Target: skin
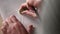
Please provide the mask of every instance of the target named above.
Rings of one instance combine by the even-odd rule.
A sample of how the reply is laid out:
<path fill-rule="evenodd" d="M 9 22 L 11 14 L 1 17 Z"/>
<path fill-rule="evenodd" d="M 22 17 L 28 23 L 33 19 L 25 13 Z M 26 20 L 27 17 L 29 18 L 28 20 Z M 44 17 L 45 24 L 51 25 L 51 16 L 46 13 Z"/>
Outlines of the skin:
<path fill-rule="evenodd" d="M 19 11 L 21 11 L 21 14 L 31 16 L 33 18 L 37 18 L 37 14 L 36 14 L 34 9 L 33 11 L 32 5 L 34 8 L 38 8 L 40 5 L 42 1 L 40 0 L 26 0 L 26 3 L 21 4 L 20 8 L 19 6 Z M 24 7 L 28 8 L 26 10 L 22 10 L 20 9 L 24 9 Z"/>
<path fill-rule="evenodd" d="M 3 20 L 3 24 L 1 28 L 1 29 L 3 33 L 4 34 L 32 34 L 33 29 L 34 29 L 33 25 L 28 25 L 30 26 L 26 29 L 23 24 L 19 21 L 17 19 L 15 16 L 11 16 L 8 18 L 4 21 Z"/>
<path fill-rule="evenodd" d="M 26 29 L 22 23 L 13 15 L 11 16 L 5 20 L 3 21 L 2 25 L 1 30 L 3 33 L 4 34 L 33 34 L 34 29 L 33 25 L 27 25 L 30 26 Z M 37 8 L 39 4 L 41 1 L 33 0 L 26 0 L 26 3 L 24 3 L 20 6 L 19 10 L 23 8 L 24 7 L 26 7 L 30 10 L 26 10 L 21 13 L 24 14 L 34 17 L 32 18 L 37 17 L 36 13 L 34 11 L 34 9 L 33 11 L 31 6 L 33 6 Z M 33 1 L 33 5 L 32 3 Z M 29 1 L 30 1 L 30 2 L 29 3 Z"/>
<path fill-rule="evenodd" d="M 23 3 L 23 5 L 22 3 L 19 9 L 20 13 L 23 15 L 27 15 L 32 17 L 35 18 L 37 17 L 37 13 L 36 15 L 35 10 L 33 10 L 33 9 L 30 5 L 29 7 L 27 3 Z M 28 9 L 24 10 L 22 10 L 26 7 Z"/>
<path fill-rule="evenodd" d="M 42 1 L 43 0 L 26 0 L 26 4 L 27 3 L 30 5 L 36 7 L 34 8 L 38 8 L 39 5 L 40 7 L 40 5 Z"/>

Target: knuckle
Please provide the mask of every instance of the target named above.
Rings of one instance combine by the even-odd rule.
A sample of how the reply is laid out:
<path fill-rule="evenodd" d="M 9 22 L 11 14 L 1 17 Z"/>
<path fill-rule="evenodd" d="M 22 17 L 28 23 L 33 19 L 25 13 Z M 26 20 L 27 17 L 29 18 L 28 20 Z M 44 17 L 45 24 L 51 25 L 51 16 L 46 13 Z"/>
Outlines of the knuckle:
<path fill-rule="evenodd" d="M 5 29 L 6 28 L 2 26 L 1 29 L 1 31 L 4 31 Z"/>
<path fill-rule="evenodd" d="M 9 18 L 7 18 L 6 21 L 9 21 Z"/>
<path fill-rule="evenodd" d="M 5 28 L 1 27 L 1 31 L 2 30 Z"/>
<path fill-rule="evenodd" d="M 7 18 L 5 21 L 6 26 L 9 22 L 11 20 L 9 19 L 11 18 Z"/>
<path fill-rule="evenodd" d="M 2 26 L 6 27 L 8 25 L 6 21 L 3 21 Z"/>
<path fill-rule="evenodd" d="M 10 18 L 11 20 L 13 17 L 13 15 L 11 15 Z"/>
<path fill-rule="evenodd" d="M 1 27 L 1 29 L 0 27 L 1 31 L 6 31 L 7 27 L 7 24 L 4 23 Z"/>
<path fill-rule="evenodd" d="M 12 30 L 16 28 L 14 27 L 12 27 Z"/>
<path fill-rule="evenodd" d="M 7 33 L 10 33 L 10 30 L 7 30 Z"/>
<path fill-rule="evenodd" d="M 12 15 L 11 14 L 10 19 L 15 17 L 16 16 Z"/>
<path fill-rule="evenodd" d="M 6 24 L 6 20 L 2 22 L 2 24 Z"/>
<path fill-rule="evenodd" d="M 5 23 L 5 21 L 1 22 L 4 23 Z"/>
<path fill-rule="evenodd" d="M 1 26 L 1 29 L 4 29 L 5 27 L 6 26 Z"/>
<path fill-rule="evenodd" d="M 14 22 L 14 26 L 17 26 L 19 24 L 15 23 Z"/>

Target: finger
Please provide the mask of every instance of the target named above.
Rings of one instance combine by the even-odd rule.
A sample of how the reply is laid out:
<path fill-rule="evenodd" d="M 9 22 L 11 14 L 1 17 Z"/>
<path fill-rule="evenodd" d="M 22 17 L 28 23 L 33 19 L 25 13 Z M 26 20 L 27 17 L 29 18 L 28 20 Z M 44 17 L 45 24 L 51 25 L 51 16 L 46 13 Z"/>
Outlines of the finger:
<path fill-rule="evenodd" d="M 11 20 L 12 18 L 12 20 L 16 25 L 14 27 L 19 29 L 17 30 L 20 30 L 23 34 L 24 32 L 27 33 L 27 32 L 25 28 L 21 22 L 19 22 L 15 16 L 12 16 Z"/>
<path fill-rule="evenodd" d="M 7 33 L 8 34 L 17 34 L 17 31 L 15 27 L 13 26 L 14 24 L 12 26 L 8 28 Z"/>
<path fill-rule="evenodd" d="M 23 34 L 27 34 L 27 32 L 25 28 L 23 27 L 25 26 L 20 26 L 19 24 L 15 23 L 15 26 L 14 26 L 18 32 L 18 33 Z"/>
<path fill-rule="evenodd" d="M 16 30 L 19 34 L 23 33 L 21 31 L 21 28 L 19 28 L 19 24 L 15 23 L 14 22 L 13 27 L 14 32 Z M 14 29 L 15 29 L 15 30 L 14 31 Z"/>
<path fill-rule="evenodd" d="M 2 22 L 2 26 L 9 26 L 6 20 Z"/>
<path fill-rule="evenodd" d="M 18 32 L 14 26 L 11 31 L 11 34 L 19 34 L 16 32 Z"/>
<path fill-rule="evenodd" d="M 26 11 L 21 12 L 21 14 L 25 14 L 29 11 L 28 10 L 24 10 Z"/>
<path fill-rule="evenodd" d="M 28 29 L 29 34 L 33 34 L 34 33 L 34 29 L 33 25 L 30 25 Z"/>
<path fill-rule="evenodd" d="M 35 0 L 26 0 L 26 3 L 31 6 L 33 6 Z"/>
<path fill-rule="evenodd" d="M 18 23 L 19 22 L 17 18 L 13 15 L 11 15 L 10 18 L 11 19 L 13 23 Z"/>
<path fill-rule="evenodd" d="M 24 4 L 21 4 L 19 8 L 27 7 L 27 3 L 22 3 Z"/>
<path fill-rule="evenodd" d="M 11 20 L 15 23 L 20 24 L 18 25 L 23 26 L 21 22 L 13 15 L 11 16 Z"/>
<path fill-rule="evenodd" d="M 38 8 L 41 4 L 42 0 L 35 0 L 34 4 L 33 4 L 35 8 Z"/>
<path fill-rule="evenodd" d="M 24 27 L 22 23 L 13 15 L 12 14 L 11 19 L 12 21 L 17 24 L 21 27 L 21 26 Z"/>
<path fill-rule="evenodd" d="M 20 13 L 26 10 L 28 10 L 27 6 L 28 7 L 29 6 L 25 3 L 21 5 L 19 9 L 19 11 Z"/>
<path fill-rule="evenodd" d="M 39 8 L 37 7 L 40 6 L 42 2 L 42 0 L 27 0 L 25 1 L 29 4 L 27 5 L 34 6 L 35 8 Z"/>
<path fill-rule="evenodd" d="M 11 15 L 11 20 L 15 23 L 19 24 L 21 27 L 22 23 L 13 15 Z"/>
<path fill-rule="evenodd" d="M 24 4 L 21 4 L 18 10 L 20 10 L 25 7 L 29 7 L 28 6 L 26 3 L 22 3 Z"/>
<path fill-rule="evenodd" d="M 7 30 L 7 34 L 11 34 L 11 30 L 10 25 Z"/>
<path fill-rule="evenodd" d="M 5 34 L 7 33 L 6 28 L 5 29 L 2 25 L 1 29 L 2 33 Z"/>
<path fill-rule="evenodd" d="M 6 30 L 9 25 L 8 24 L 5 20 L 4 22 L 3 20 L 1 30 L 4 31 Z"/>
<path fill-rule="evenodd" d="M 10 17 L 6 19 L 7 23 L 9 24 L 13 23 L 13 22 Z"/>
<path fill-rule="evenodd" d="M 2 34 L 7 34 L 7 30 L 8 24 L 6 21 L 3 21 L 3 26 L 2 24 L 1 31 L 4 33 Z"/>
<path fill-rule="evenodd" d="M 24 14 L 30 16 L 34 18 L 37 18 L 37 14 L 35 12 L 26 10 L 27 11 L 23 11 L 22 14 Z"/>

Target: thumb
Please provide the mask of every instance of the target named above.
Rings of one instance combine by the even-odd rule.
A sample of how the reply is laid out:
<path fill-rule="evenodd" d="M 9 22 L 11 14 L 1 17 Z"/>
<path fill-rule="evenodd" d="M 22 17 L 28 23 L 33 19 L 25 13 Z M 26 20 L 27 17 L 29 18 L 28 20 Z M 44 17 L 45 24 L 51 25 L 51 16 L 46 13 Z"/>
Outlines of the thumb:
<path fill-rule="evenodd" d="M 29 34 L 33 34 L 34 33 L 34 29 L 33 25 L 30 25 L 28 28 L 28 32 Z"/>

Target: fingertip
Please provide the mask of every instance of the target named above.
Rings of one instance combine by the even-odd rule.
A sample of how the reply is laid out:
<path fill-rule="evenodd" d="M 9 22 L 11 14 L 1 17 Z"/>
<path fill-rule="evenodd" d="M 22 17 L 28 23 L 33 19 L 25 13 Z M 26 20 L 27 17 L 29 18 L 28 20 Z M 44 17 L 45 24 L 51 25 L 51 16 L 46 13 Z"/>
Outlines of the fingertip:
<path fill-rule="evenodd" d="M 11 15 L 10 18 L 14 20 L 18 20 L 17 19 L 15 15 Z"/>
<path fill-rule="evenodd" d="M 24 4 L 21 4 L 19 8 L 22 8 L 27 7 L 27 3 L 22 3 Z"/>
<path fill-rule="evenodd" d="M 10 18 L 16 18 L 15 15 L 11 15 Z"/>
<path fill-rule="evenodd" d="M 32 25 L 29 26 L 30 28 L 34 26 Z"/>
<path fill-rule="evenodd" d="M 35 26 L 31 25 L 29 26 L 30 30 L 33 29 L 35 28 L 33 27 Z"/>
<path fill-rule="evenodd" d="M 0 29 L 2 32 L 4 28 L 4 27 L 2 26 Z"/>
<path fill-rule="evenodd" d="M 11 16 L 10 17 L 13 22 L 14 23 L 18 23 L 20 21 L 16 18 L 17 17 L 13 15 Z"/>
<path fill-rule="evenodd" d="M 33 34 L 34 33 L 34 29 L 35 29 L 33 25 L 30 25 L 29 28 L 28 32 L 30 33 L 28 34 Z"/>
<path fill-rule="evenodd" d="M 6 20 L 2 22 L 2 26 L 8 26 L 8 22 L 6 21 L 7 19 Z"/>

